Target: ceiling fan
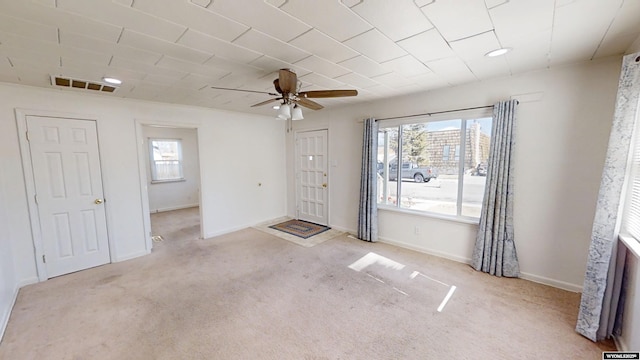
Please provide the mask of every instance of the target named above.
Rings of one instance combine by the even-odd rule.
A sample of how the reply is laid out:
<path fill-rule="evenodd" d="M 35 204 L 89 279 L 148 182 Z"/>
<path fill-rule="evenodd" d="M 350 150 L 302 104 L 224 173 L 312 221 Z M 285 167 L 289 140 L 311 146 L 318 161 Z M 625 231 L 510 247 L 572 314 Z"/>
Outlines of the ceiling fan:
<path fill-rule="evenodd" d="M 318 110 L 324 107 L 309 98 L 329 98 L 355 96 L 358 94 L 357 90 L 326 90 L 306 91 L 300 92 L 298 79 L 296 73 L 289 69 L 280 69 L 278 78 L 273 81 L 274 86 L 277 93 L 248 90 L 213 87 L 213 89 L 224 90 L 228 90 L 266 94 L 277 97 L 252 105 L 252 107 L 256 107 L 268 104 L 274 102 L 281 102 L 280 110 L 278 116 L 279 118 L 286 119 L 291 117 L 295 120 L 302 119 L 301 110 L 298 105 L 314 110 Z"/>

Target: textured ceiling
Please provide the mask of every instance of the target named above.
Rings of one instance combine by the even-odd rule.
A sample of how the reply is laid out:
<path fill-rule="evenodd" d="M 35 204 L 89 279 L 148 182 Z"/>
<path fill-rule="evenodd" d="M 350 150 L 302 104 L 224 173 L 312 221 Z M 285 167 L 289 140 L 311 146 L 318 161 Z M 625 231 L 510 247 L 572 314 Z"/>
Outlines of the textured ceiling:
<path fill-rule="evenodd" d="M 252 104 L 269 99 L 268 95 L 211 89 L 212 86 L 272 92 L 278 69 L 289 68 L 297 72 L 303 90 L 338 89 L 358 89 L 359 97 L 316 100 L 326 107 L 352 102 L 360 102 L 459 84 L 624 53 L 640 35 L 640 0 L 263 0 L 0 0 L 0 81 L 51 88 L 51 76 L 62 76 L 97 82 L 104 76 L 118 77 L 124 82 L 115 93 L 101 95 L 176 103 L 266 114 L 275 112 L 268 106 L 249 108 Z M 505 56 L 490 58 L 483 55 L 501 46 L 514 49 Z"/>

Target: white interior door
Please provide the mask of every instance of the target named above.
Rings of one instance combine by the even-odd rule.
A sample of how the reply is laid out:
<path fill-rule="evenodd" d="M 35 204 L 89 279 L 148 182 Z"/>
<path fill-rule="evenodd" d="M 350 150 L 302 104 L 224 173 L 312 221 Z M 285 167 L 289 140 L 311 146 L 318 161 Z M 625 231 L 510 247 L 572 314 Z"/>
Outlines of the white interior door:
<path fill-rule="evenodd" d="M 319 130 L 317 131 L 301 132 L 297 134 L 296 143 L 296 153 L 297 213 L 298 219 L 307 221 L 323 225 L 328 225 L 328 202 L 327 135 L 327 130 Z"/>
<path fill-rule="evenodd" d="M 95 121 L 34 116 L 27 116 L 26 118 L 41 235 L 41 239 L 47 276 L 52 277 L 104 264 L 110 262 L 100 162 Z"/>

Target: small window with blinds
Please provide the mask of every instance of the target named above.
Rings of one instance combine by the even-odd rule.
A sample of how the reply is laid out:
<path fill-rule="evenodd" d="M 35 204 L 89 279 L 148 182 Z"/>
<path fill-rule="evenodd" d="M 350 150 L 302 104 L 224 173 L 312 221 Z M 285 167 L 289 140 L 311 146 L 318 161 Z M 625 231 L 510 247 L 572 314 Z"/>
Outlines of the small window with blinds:
<path fill-rule="evenodd" d="M 636 125 L 636 129 L 634 131 L 634 139 L 631 146 L 631 164 L 629 170 L 629 175 L 627 193 L 625 197 L 625 209 L 623 214 L 622 229 L 621 233 L 631 237 L 640 242 L 640 126 Z"/>

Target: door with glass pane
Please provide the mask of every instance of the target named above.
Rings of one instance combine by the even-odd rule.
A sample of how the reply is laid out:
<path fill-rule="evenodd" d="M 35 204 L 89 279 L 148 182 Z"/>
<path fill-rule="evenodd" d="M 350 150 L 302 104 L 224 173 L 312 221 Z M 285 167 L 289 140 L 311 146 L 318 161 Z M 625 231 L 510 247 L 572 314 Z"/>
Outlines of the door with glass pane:
<path fill-rule="evenodd" d="M 296 177 L 297 215 L 298 219 L 307 221 L 323 225 L 328 225 L 328 197 L 327 140 L 327 130 L 299 132 L 296 137 Z"/>

